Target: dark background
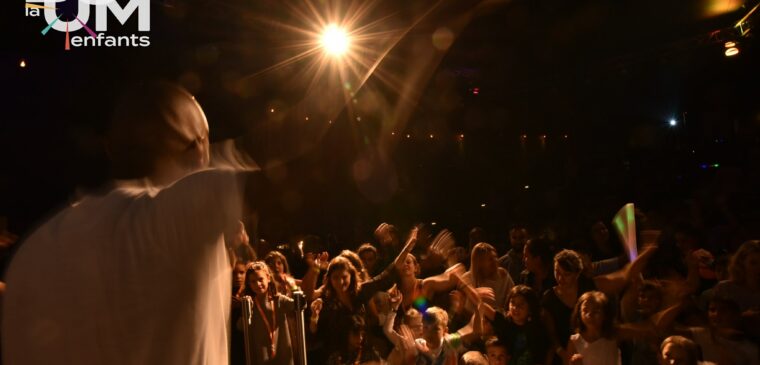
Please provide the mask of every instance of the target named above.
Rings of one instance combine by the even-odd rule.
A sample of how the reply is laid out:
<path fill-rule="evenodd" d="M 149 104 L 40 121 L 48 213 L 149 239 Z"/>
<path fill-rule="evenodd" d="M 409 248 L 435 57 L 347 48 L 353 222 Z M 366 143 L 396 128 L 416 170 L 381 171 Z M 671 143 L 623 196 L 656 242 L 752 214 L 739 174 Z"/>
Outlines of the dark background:
<path fill-rule="evenodd" d="M 407 229 L 413 222 L 437 222 L 436 227 L 451 227 L 462 242 L 468 229 L 476 225 L 484 226 L 494 241 L 503 241 L 510 224 L 522 223 L 537 231 L 550 225 L 564 237 L 582 236 L 594 220 L 609 221 L 618 208 L 628 201 L 671 223 L 680 220 L 702 227 L 729 224 L 745 227 L 737 239 L 757 234 L 760 172 L 760 103 L 757 38 L 739 36 L 733 27 L 758 1 L 604 1 L 516 0 L 488 6 L 472 15 L 459 30 L 450 26 L 476 2 L 446 2 L 389 0 L 375 3 L 362 19 L 376 22 L 374 30 L 408 30 L 356 97 L 360 102 L 336 115 L 326 134 L 309 152 L 269 176 L 278 188 L 272 196 L 256 197 L 266 208 L 259 213 L 257 236 L 278 243 L 305 233 L 317 234 L 333 244 L 350 246 L 369 239 L 376 224 L 386 220 Z M 24 18 L 20 1 L 4 12 L 11 28 L 2 45 L 3 117 L 0 123 L 0 147 L 4 165 L 0 182 L 0 215 L 6 216 L 9 230 L 23 235 L 76 194 L 105 182 L 109 171 L 101 140 L 115 98 L 126 84 L 137 80 L 162 78 L 179 82 L 195 94 L 207 112 L 214 141 L 237 136 L 270 119 L 302 119 L 302 110 L 292 107 L 303 97 L 308 84 L 295 76 L 310 72 L 305 62 L 258 73 L 292 55 L 292 46 L 304 37 L 281 26 L 302 26 L 305 20 L 295 12 L 303 1 L 253 1 L 164 0 L 152 2 L 151 48 L 79 48 L 63 51 L 63 33 L 38 34 L 45 24 L 41 18 Z M 380 109 L 400 104 L 399 85 L 424 71 L 407 69 L 430 46 L 433 32 L 444 25 L 454 30 L 454 44 L 426 69 L 410 116 L 390 119 Z M 725 40 L 739 41 L 740 54 L 730 58 L 723 55 Z M 137 23 L 131 18 L 123 32 L 131 34 Z M 398 75 L 395 84 L 377 75 Z M 311 123 L 326 123 L 317 113 Z M 316 7 L 335 2 L 313 1 Z M 689 216 L 697 205 L 700 217 Z M 711 13 L 716 7 L 730 10 Z"/>

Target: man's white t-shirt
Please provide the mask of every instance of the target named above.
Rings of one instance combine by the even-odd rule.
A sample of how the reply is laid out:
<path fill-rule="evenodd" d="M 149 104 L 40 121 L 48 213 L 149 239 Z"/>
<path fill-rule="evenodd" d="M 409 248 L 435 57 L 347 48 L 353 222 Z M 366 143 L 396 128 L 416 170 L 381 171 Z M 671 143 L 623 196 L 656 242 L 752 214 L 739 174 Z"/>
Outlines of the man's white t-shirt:
<path fill-rule="evenodd" d="M 232 171 L 207 170 L 192 174 L 163 189 L 135 183 L 119 187 L 102 196 L 90 196 L 57 214 L 26 239 L 12 261 L 7 272 L 7 290 L 3 308 L 2 339 L 4 364 L 204 364 L 215 365 L 228 363 L 227 327 L 231 292 L 231 270 L 221 233 L 241 216 L 242 194 L 238 174 Z"/>

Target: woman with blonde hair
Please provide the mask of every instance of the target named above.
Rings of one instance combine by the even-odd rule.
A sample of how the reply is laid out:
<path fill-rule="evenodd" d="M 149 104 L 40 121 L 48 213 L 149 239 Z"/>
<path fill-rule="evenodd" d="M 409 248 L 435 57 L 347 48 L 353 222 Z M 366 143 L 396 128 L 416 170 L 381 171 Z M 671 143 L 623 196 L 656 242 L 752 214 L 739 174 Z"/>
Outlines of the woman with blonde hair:
<path fill-rule="evenodd" d="M 463 282 L 475 288 L 489 288 L 493 291 L 494 301 L 493 305 L 498 309 L 504 309 L 506 304 L 506 296 L 515 284 L 507 270 L 499 266 L 497 251 L 492 245 L 484 242 L 480 242 L 473 247 L 470 259 L 470 270 L 460 277 Z M 473 312 L 475 308 L 470 304 L 465 307 L 469 312 Z"/>

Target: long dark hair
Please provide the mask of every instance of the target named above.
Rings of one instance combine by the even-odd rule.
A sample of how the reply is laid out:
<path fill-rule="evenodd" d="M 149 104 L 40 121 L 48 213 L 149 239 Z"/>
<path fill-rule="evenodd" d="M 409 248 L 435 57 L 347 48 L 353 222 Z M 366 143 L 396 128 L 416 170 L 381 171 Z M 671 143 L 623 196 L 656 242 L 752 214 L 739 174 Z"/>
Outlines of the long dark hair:
<path fill-rule="evenodd" d="M 342 270 L 348 271 L 351 277 L 351 282 L 349 286 L 349 294 L 354 298 L 358 293 L 358 274 L 356 269 L 346 257 L 338 256 L 331 260 L 328 266 L 326 274 L 323 279 L 324 291 L 325 298 L 337 299 L 337 295 L 334 291 L 330 279 L 331 275 L 335 272 Z"/>
<path fill-rule="evenodd" d="M 362 283 L 370 279 L 370 277 L 366 270 L 360 257 L 357 253 L 349 250 L 343 250 L 339 256 L 348 259 L 354 267 L 358 273 L 358 277 Z"/>
<path fill-rule="evenodd" d="M 286 274 L 290 275 L 290 270 L 289 265 L 287 259 L 281 252 L 277 251 L 270 251 L 266 256 L 263 261 L 271 268 L 269 269 L 273 271 L 275 267 L 275 261 L 279 259 L 282 263 Z"/>
<path fill-rule="evenodd" d="M 527 302 L 529 310 L 529 316 L 530 320 L 536 319 L 540 314 L 540 305 L 538 297 L 534 289 L 528 286 L 524 285 L 516 285 L 509 291 L 506 302 L 508 308 L 511 300 L 515 297 L 521 296 Z"/>
<path fill-rule="evenodd" d="M 553 264 L 554 254 L 551 241 L 542 238 L 529 240 L 526 244 L 525 249 L 529 252 L 531 256 L 538 257 L 542 263 L 544 267 L 551 270 Z"/>

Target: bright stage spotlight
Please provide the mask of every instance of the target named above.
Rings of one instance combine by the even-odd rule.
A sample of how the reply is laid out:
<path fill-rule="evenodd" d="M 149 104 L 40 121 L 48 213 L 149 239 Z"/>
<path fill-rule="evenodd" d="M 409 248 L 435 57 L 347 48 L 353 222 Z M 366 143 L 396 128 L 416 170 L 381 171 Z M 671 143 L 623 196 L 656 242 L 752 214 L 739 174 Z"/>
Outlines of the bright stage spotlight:
<path fill-rule="evenodd" d="M 673 119 L 670 119 L 669 124 L 672 128 L 673 127 L 677 126 L 677 120 Z"/>
<path fill-rule="evenodd" d="M 727 48 L 724 53 L 726 57 L 731 57 L 736 55 L 739 54 L 739 49 L 736 47 L 729 47 L 731 48 Z"/>
<path fill-rule="evenodd" d="M 345 30 L 332 23 L 331 25 L 327 26 L 323 32 L 321 38 L 321 44 L 326 53 L 333 56 L 341 56 L 346 53 L 350 45 L 350 40 L 348 35 Z"/>

